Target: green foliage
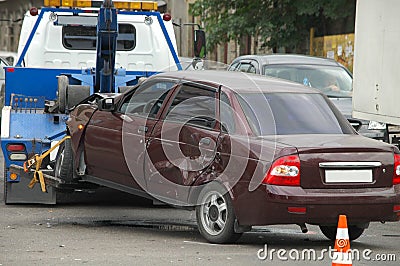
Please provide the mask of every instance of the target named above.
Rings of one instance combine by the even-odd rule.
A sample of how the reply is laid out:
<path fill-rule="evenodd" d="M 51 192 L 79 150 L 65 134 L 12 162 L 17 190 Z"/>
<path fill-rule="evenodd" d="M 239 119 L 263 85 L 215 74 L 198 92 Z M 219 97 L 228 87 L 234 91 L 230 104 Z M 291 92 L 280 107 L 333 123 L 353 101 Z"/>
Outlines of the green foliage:
<path fill-rule="evenodd" d="M 197 0 L 190 8 L 191 15 L 199 16 L 204 24 L 207 33 L 208 43 L 210 47 L 232 40 L 240 40 L 245 36 L 257 36 L 261 37 L 262 45 L 274 48 L 284 47 L 288 50 L 295 51 L 300 47 L 309 36 L 309 29 L 312 27 L 320 28 L 324 32 L 327 27 L 327 23 L 351 16 L 354 12 L 356 0 L 229 0 Z"/>

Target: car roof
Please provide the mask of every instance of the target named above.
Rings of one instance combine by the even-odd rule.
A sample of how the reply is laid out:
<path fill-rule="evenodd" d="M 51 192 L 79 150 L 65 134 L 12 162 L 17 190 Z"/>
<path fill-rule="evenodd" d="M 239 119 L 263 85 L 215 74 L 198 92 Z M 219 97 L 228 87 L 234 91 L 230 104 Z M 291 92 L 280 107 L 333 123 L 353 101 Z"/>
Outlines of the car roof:
<path fill-rule="evenodd" d="M 248 55 L 240 56 L 234 59 L 232 63 L 236 62 L 237 60 L 250 59 L 256 60 L 263 65 L 270 64 L 300 64 L 313 65 L 336 66 L 341 66 L 339 63 L 332 59 L 319 57 L 302 55 L 294 54 L 271 54 L 267 55 Z"/>
<path fill-rule="evenodd" d="M 318 90 L 301 85 L 301 84 L 276 78 L 268 77 L 254 74 L 232 71 L 224 71 L 205 70 L 201 71 L 182 71 L 168 72 L 156 75 L 149 79 L 159 78 L 163 78 L 184 80 L 217 87 L 223 86 L 237 92 L 279 92 L 302 93 L 320 93 Z"/>

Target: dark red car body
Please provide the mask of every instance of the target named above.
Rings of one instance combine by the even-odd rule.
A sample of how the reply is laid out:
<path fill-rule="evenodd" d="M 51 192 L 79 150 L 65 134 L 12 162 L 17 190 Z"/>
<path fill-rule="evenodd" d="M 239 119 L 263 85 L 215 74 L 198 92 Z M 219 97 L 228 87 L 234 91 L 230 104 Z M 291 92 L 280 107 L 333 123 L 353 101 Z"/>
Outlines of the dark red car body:
<path fill-rule="evenodd" d="M 195 206 L 205 185 L 211 182 L 217 182 L 228 191 L 235 215 L 235 229 L 248 226 L 278 224 L 302 224 L 335 225 L 339 214 L 346 214 L 350 225 L 363 226 L 372 221 L 399 221 L 400 185 L 395 182 L 395 157 L 399 152 L 394 146 L 359 136 L 347 121 L 326 97 L 317 91 L 286 81 L 234 72 L 211 72 L 207 71 L 189 72 L 182 71 L 157 75 L 147 80 L 137 88 L 120 95 L 106 94 L 93 96 L 72 111 L 68 123 L 68 131 L 71 136 L 75 169 L 80 179 L 115 188 L 128 192 L 155 198 L 173 205 Z M 256 134 L 239 98 L 241 94 L 251 93 L 295 95 L 319 95 L 330 109 L 335 120 L 343 132 L 339 134 L 278 134 L 264 135 Z M 167 114 L 171 115 L 170 105 L 179 100 L 176 95 L 184 87 L 205 90 L 207 95 L 215 96 L 215 121 L 208 121 L 201 116 L 201 97 L 197 103 L 200 109 L 198 118 L 184 122 L 166 118 Z M 155 84 L 159 82 L 166 82 L 170 88 L 166 90 L 161 103 L 153 105 L 153 115 L 149 116 L 127 111 L 129 106 L 127 98 L 147 84 Z M 300 183 L 296 185 L 267 184 L 264 179 L 277 159 L 294 154 L 299 159 Z M 369 182 L 349 181 L 344 177 L 343 181 L 327 182 L 326 174 L 336 170 L 357 179 L 357 171 L 373 174 Z M 222 94 L 225 102 L 235 111 L 230 117 L 231 129 L 224 128 L 221 101 Z M 105 99 L 111 100 L 111 108 L 104 107 Z M 335 173 L 332 178 L 341 180 L 342 176 Z M 177 110 L 177 117 L 183 111 Z M 203 102 L 212 105 L 212 101 Z"/>

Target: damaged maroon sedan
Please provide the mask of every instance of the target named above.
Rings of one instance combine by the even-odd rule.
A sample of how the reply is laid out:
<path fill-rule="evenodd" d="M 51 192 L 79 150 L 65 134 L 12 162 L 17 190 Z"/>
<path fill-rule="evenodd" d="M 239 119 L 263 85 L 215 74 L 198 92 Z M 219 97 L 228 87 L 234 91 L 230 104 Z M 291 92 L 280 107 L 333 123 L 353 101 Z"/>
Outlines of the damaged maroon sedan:
<path fill-rule="evenodd" d="M 60 148 L 57 156 L 55 170 L 56 176 L 70 183 L 89 182 L 154 199 L 172 205 L 196 210 L 199 231 L 209 242 L 222 243 L 235 241 L 253 226 L 280 224 L 298 224 L 306 232 L 306 224 L 318 224 L 323 234 L 330 239 L 335 239 L 337 218 L 341 214 L 347 215 L 350 239 L 357 239 L 372 221 L 398 221 L 400 217 L 400 152 L 396 147 L 360 136 L 356 132 L 350 124 L 328 99 L 318 91 L 293 83 L 276 79 L 233 72 L 216 72 L 208 71 L 188 72 L 182 71 L 156 75 L 122 94 L 94 94 L 72 110 L 68 123 L 68 133 L 72 136 Z"/>

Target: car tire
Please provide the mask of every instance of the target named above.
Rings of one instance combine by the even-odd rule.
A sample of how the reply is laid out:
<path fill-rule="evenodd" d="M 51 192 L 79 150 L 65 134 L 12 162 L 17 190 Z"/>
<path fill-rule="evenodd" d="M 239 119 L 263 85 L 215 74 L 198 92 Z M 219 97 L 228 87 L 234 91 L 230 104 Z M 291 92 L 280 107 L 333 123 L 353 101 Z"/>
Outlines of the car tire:
<path fill-rule="evenodd" d="M 218 183 L 212 182 L 205 187 L 199 194 L 198 201 L 196 208 L 196 218 L 199 230 L 202 236 L 211 243 L 216 243 L 220 244 L 225 243 L 232 243 L 239 239 L 242 234 L 234 232 L 234 226 L 236 218 L 233 207 L 232 201 L 230 195 L 224 187 Z"/>
<path fill-rule="evenodd" d="M 71 143 L 71 139 L 69 138 L 64 141 L 59 147 L 56 158 L 55 162 L 54 171 L 54 176 L 61 179 L 66 182 L 71 182 L 73 179 L 73 156 Z"/>
<path fill-rule="evenodd" d="M 336 239 L 337 226 L 323 226 L 321 225 L 319 226 L 322 233 L 329 239 L 333 241 L 337 240 Z M 352 241 L 358 239 L 363 233 L 365 229 L 366 228 L 361 228 L 354 225 L 349 225 L 351 226 L 348 226 L 349 237 L 350 241 Z"/>

